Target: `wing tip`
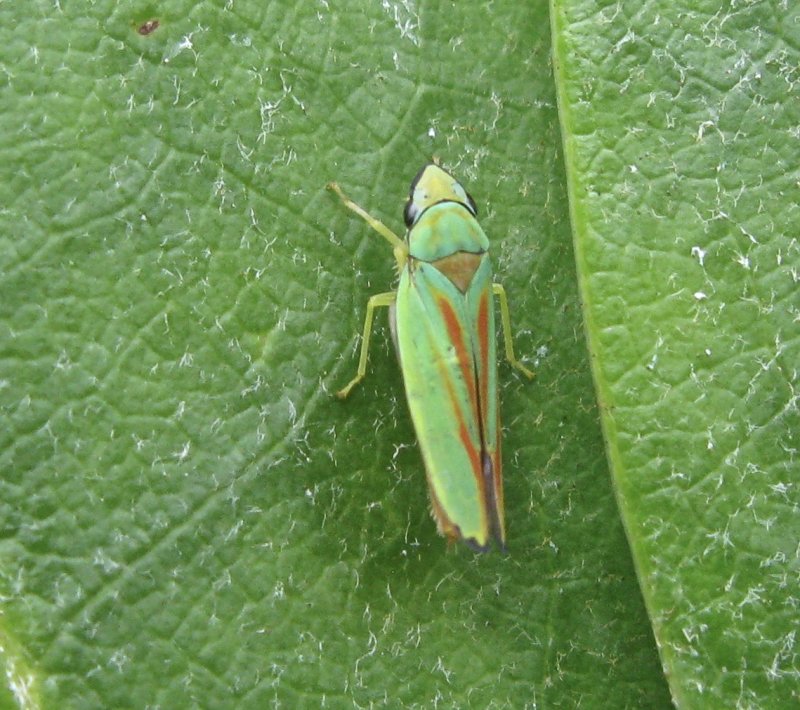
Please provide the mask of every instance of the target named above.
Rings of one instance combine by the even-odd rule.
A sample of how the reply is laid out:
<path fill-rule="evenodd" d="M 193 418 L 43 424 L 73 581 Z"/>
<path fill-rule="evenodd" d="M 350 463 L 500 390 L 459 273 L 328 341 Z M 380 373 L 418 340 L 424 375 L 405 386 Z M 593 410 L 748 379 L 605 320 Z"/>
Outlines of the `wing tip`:
<path fill-rule="evenodd" d="M 466 546 L 474 552 L 484 554 L 493 551 L 496 547 L 503 556 L 507 555 L 508 551 L 505 542 L 505 540 L 497 537 L 489 538 L 486 543 L 482 545 L 474 538 L 464 538 L 460 538 L 464 542 Z"/>
<path fill-rule="evenodd" d="M 479 541 L 477 537 L 472 536 L 468 537 L 463 534 L 461 527 L 454 523 L 446 514 L 431 487 L 430 493 L 431 513 L 440 535 L 444 536 L 450 544 L 462 542 L 475 553 L 487 553 L 496 548 L 504 555 L 508 554 L 505 538 L 505 532 L 501 517 L 495 509 L 494 520 L 490 519 L 490 524 L 484 542 Z"/>

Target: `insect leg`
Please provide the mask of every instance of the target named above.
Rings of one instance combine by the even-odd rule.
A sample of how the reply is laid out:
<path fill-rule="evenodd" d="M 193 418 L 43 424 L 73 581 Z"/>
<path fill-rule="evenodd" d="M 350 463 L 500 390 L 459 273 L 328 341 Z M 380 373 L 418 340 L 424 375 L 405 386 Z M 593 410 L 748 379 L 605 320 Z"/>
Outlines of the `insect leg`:
<path fill-rule="evenodd" d="M 369 346 L 370 339 L 375 309 L 379 307 L 389 307 L 395 302 L 396 298 L 395 292 L 386 292 L 374 295 L 369 299 L 365 318 L 357 374 L 346 386 L 336 393 L 336 396 L 341 399 L 345 399 L 353 388 L 365 377 Z"/>
<path fill-rule="evenodd" d="M 379 233 L 394 247 L 404 247 L 404 241 L 399 237 L 378 219 L 373 217 L 362 208 L 347 197 L 337 183 L 329 183 L 326 187 L 336 193 L 346 207 L 358 215 L 368 223 L 373 229 Z"/>
<path fill-rule="evenodd" d="M 524 366 L 516 357 L 514 351 L 511 332 L 511 325 L 506 293 L 502 285 L 493 282 L 492 286 L 494 294 L 497 296 L 500 306 L 505 354 L 507 360 L 513 367 L 521 372 L 527 377 L 531 379 L 535 376 L 533 372 Z"/>

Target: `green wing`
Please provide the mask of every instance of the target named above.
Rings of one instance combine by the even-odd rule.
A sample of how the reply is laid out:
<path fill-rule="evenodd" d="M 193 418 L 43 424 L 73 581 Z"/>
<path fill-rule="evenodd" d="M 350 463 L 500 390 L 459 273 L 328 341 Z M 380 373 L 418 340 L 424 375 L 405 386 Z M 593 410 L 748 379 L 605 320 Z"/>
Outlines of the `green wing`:
<path fill-rule="evenodd" d="M 497 396 L 496 356 L 491 268 L 488 253 L 484 255 L 464 294 L 432 264 L 411 259 L 401 276 L 396 303 L 396 322 L 397 344 L 409 407 L 424 460 L 431 496 L 433 513 L 441 532 L 451 538 L 462 539 L 475 549 L 486 550 L 493 539 L 503 548 L 505 542 Z"/>

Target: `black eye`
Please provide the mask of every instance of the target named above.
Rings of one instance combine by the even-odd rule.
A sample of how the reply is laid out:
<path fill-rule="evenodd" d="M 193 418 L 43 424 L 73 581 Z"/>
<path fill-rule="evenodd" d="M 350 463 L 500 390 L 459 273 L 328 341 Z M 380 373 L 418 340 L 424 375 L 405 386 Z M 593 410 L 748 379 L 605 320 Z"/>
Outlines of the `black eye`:
<path fill-rule="evenodd" d="M 417 210 L 414 204 L 412 199 L 409 199 L 404 208 L 403 213 L 403 217 L 405 224 L 407 228 L 411 228 L 414 223 L 415 219 L 417 215 Z"/>
<path fill-rule="evenodd" d="M 467 199 L 467 206 L 473 214 L 473 216 L 477 216 L 478 212 L 476 204 L 474 200 L 471 195 L 467 191 L 466 195 Z"/>

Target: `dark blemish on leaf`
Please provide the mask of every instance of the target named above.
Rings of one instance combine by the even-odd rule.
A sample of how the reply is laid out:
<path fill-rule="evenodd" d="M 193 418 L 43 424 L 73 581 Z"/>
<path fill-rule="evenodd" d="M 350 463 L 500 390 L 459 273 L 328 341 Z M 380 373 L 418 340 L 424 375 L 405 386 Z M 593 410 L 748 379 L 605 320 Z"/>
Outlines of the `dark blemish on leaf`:
<path fill-rule="evenodd" d="M 148 20 L 139 26 L 137 30 L 140 35 L 145 36 L 149 35 L 159 27 L 160 23 L 158 20 Z"/>

